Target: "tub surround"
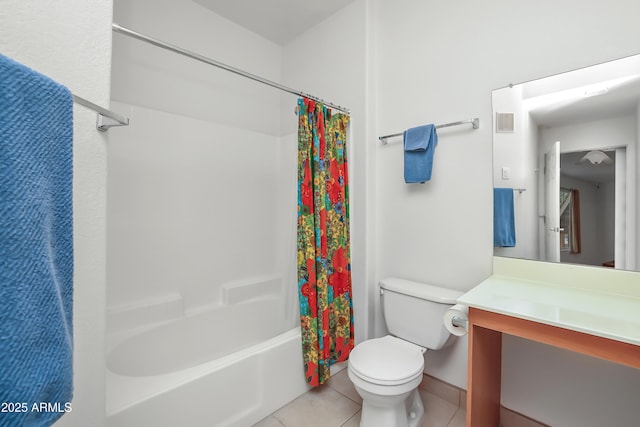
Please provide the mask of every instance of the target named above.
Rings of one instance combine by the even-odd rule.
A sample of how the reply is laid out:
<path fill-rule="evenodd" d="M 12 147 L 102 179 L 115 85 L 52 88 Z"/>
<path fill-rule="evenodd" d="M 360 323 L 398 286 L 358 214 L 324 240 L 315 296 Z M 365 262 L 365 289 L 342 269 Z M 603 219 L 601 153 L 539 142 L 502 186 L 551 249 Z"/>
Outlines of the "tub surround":
<path fill-rule="evenodd" d="M 299 363 L 302 358 L 300 343 L 300 329 L 296 328 L 256 345 L 221 358 L 204 363 L 194 367 L 156 376 L 124 376 L 107 369 L 106 410 L 106 427 L 119 427 L 137 425 L 172 426 L 178 425 L 201 426 L 217 425 L 235 427 L 251 425 L 309 390 Z"/>
<path fill-rule="evenodd" d="M 600 276 L 599 269 L 580 266 L 546 263 L 495 257 L 493 275 L 459 298 L 458 302 L 469 306 L 469 352 L 467 426 L 498 426 L 500 402 L 502 333 L 508 334 L 547 344 L 640 369 L 640 320 L 636 313 L 640 303 L 640 288 L 636 272 L 614 271 L 617 280 L 611 280 L 611 270 L 606 278 Z"/>
<path fill-rule="evenodd" d="M 107 341 L 106 404 L 107 427 L 138 425 L 171 426 L 187 421 L 190 426 L 248 426 L 308 390 L 301 364 L 300 327 L 292 327 L 286 316 L 279 315 L 284 304 L 278 296 L 283 292 L 280 277 L 243 278 L 220 286 L 223 304 L 202 304 L 188 309 L 179 294 L 170 294 L 126 305 L 110 311 Z M 247 321 L 253 317 L 261 319 L 258 323 Z M 130 328 L 123 328 L 128 321 Z"/>

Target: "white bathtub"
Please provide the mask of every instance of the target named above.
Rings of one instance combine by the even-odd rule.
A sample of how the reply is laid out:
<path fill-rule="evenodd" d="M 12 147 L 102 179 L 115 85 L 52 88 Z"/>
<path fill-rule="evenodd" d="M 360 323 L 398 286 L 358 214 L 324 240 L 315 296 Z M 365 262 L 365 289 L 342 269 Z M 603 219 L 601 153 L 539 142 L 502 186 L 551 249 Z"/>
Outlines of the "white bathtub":
<path fill-rule="evenodd" d="M 262 298 L 255 300 L 224 306 L 163 324 L 111 344 L 107 360 L 107 379 L 106 402 L 108 427 L 175 427 L 250 426 L 309 389 L 304 378 L 299 327 L 276 335 L 281 322 L 277 315 L 278 301 L 274 298 Z"/>

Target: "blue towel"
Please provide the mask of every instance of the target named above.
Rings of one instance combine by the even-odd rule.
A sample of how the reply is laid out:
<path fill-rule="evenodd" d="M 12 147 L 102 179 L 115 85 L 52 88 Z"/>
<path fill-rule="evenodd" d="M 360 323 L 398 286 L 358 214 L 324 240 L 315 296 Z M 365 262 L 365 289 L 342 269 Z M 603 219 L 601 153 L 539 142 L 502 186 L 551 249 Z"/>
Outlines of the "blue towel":
<path fill-rule="evenodd" d="M 15 404 L 12 411 L 0 413 L 0 426 L 49 426 L 69 409 L 72 396 L 72 294 L 73 290 L 72 179 L 73 100 L 69 90 L 46 77 L 0 54 L 0 403 Z"/>
<path fill-rule="evenodd" d="M 434 151 L 438 141 L 437 136 L 436 127 L 432 124 L 411 128 L 404 132 L 404 177 L 406 183 L 423 183 L 431 179 Z"/>
<path fill-rule="evenodd" d="M 494 247 L 515 247 L 516 243 L 514 205 L 514 196 L 512 188 L 494 188 Z"/>

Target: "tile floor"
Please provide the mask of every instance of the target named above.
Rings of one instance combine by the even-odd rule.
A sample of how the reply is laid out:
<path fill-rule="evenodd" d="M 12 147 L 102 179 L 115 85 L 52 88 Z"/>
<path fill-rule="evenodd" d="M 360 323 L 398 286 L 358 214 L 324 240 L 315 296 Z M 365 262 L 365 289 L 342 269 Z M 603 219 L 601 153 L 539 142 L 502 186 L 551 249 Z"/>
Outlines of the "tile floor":
<path fill-rule="evenodd" d="M 322 386 L 308 392 L 254 425 L 254 427 L 358 427 L 360 422 L 361 400 L 347 375 L 347 370 L 343 369 L 332 377 Z M 466 393 L 430 377 L 426 377 L 418 388 L 425 407 L 425 414 L 420 427 L 464 427 L 466 416 L 465 406 L 466 398 Z"/>

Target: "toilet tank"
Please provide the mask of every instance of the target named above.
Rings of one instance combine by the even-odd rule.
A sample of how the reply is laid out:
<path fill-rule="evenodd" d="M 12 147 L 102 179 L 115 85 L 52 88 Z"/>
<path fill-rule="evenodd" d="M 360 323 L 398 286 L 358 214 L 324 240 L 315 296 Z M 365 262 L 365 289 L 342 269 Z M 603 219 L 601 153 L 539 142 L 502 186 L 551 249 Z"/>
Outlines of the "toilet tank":
<path fill-rule="evenodd" d="M 456 303 L 457 298 L 461 296 L 463 292 L 397 278 L 388 278 L 380 281 L 382 309 L 388 331 L 392 335 L 432 350 L 437 350 L 442 348 L 450 337 L 450 333 L 445 329 L 443 320 L 445 312 Z"/>

